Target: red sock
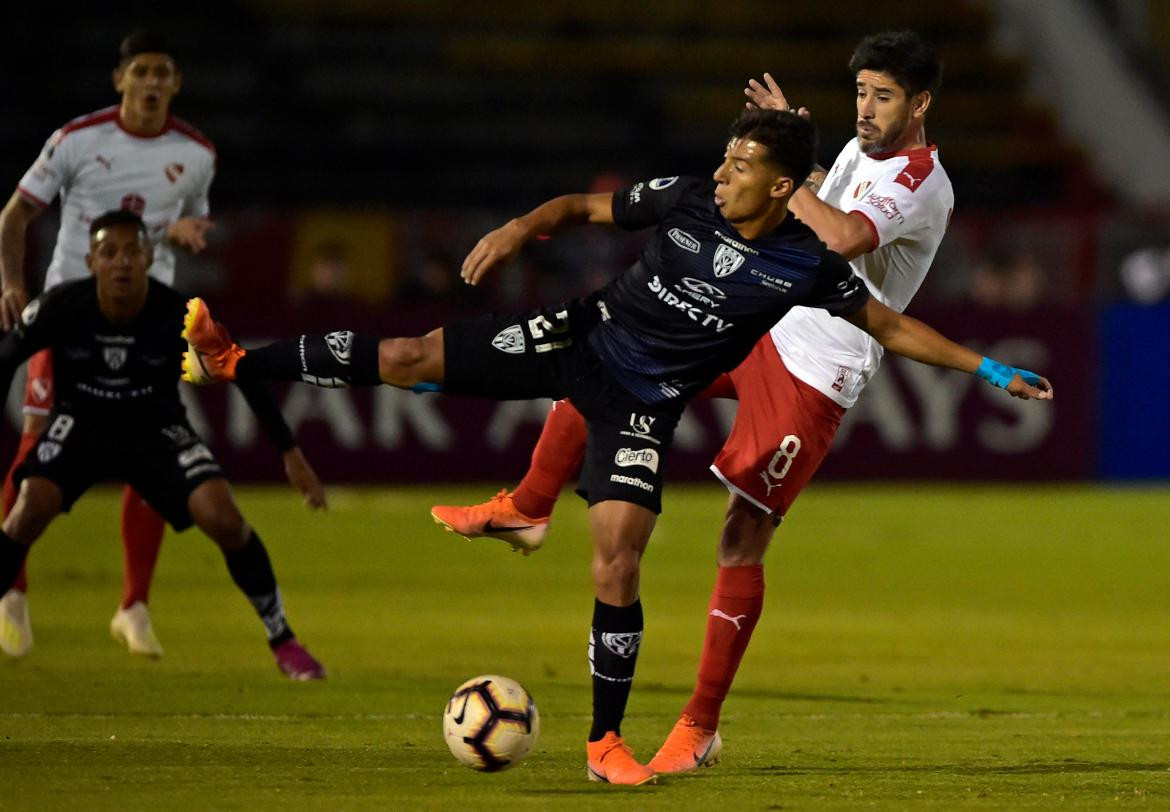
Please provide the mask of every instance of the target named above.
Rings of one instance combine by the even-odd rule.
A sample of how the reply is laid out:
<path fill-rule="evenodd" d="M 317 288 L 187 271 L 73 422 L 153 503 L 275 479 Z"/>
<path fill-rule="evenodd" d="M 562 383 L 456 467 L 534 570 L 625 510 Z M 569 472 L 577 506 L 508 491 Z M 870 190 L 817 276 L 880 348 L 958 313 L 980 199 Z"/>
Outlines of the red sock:
<path fill-rule="evenodd" d="M 709 606 L 706 634 L 695 691 L 683 711 L 695 719 L 700 727 L 717 730 L 721 707 L 728 693 L 752 634 L 762 612 L 765 585 L 762 565 L 720 567 Z"/>
<path fill-rule="evenodd" d="M 165 529 L 165 520 L 130 487 L 126 486 L 123 492 L 122 515 L 122 533 L 124 557 L 124 590 L 121 607 L 126 608 L 139 601 L 146 603 Z"/>
<path fill-rule="evenodd" d="M 13 479 L 14 472 L 24 460 L 36 443 L 40 435 L 39 433 L 22 433 L 18 449 L 13 462 L 5 478 L 3 488 L 3 501 L 4 515 L 6 516 L 13 510 L 18 494 Z M 27 576 L 27 558 L 11 588 L 27 593 L 28 589 Z"/>
<path fill-rule="evenodd" d="M 586 427 L 584 417 L 568 400 L 564 399 L 553 404 L 533 453 L 529 469 L 513 493 L 513 503 L 519 512 L 529 517 L 540 518 L 549 516 L 564 485 L 582 460 L 586 439 Z"/>

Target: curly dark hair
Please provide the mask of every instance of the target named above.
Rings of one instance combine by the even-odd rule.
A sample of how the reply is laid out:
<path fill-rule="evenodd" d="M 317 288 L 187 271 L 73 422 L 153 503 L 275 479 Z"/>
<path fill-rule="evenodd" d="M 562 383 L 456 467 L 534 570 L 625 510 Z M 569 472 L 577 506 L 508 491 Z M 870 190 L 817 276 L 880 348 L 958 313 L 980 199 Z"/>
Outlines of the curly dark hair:
<path fill-rule="evenodd" d="M 815 125 L 792 112 L 757 108 L 753 107 L 742 112 L 731 125 L 729 137 L 733 139 L 749 138 L 767 148 L 765 159 L 783 170 L 798 188 L 806 179 L 814 166 L 817 149 L 817 131 Z"/>
<path fill-rule="evenodd" d="M 917 33 L 910 30 L 884 32 L 865 37 L 858 45 L 849 61 L 849 69 L 855 76 L 861 69 L 887 73 L 911 96 L 927 90 L 936 98 L 942 83 L 943 65 L 934 47 Z"/>

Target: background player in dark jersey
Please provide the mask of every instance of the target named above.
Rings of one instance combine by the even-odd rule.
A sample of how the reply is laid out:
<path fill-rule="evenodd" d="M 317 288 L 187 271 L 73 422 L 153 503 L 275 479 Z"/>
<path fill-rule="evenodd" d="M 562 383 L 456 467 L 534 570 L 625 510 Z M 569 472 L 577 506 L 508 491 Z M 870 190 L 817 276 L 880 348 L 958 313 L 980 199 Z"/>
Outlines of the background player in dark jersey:
<path fill-rule="evenodd" d="M 182 531 L 194 523 L 221 547 L 231 576 L 261 617 L 280 670 L 295 680 L 322 679 L 325 670 L 296 639 L 286 620 L 279 590 L 264 544 L 240 514 L 226 479 L 211 453 L 189 425 L 177 390 L 183 344 L 174 334 L 173 325 L 183 312 L 183 298 L 177 291 L 147 276 L 153 253 L 141 218 L 121 209 L 96 218 L 91 225 L 91 250 L 85 259 L 93 278 L 62 284 L 25 306 L 16 329 L 0 340 L 0 394 L 6 393 L 18 365 L 37 350 L 52 347 L 57 396 L 44 433 L 15 474 L 20 493 L 0 532 L 0 590 L 6 590 L 16 578 L 31 545 L 61 511 L 66 511 L 92 484 L 105 479 L 125 480 L 176 529 Z"/>
<path fill-rule="evenodd" d="M 437 384 L 450 393 L 509 399 L 570 396 L 587 420 L 587 449 L 578 491 L 590 502 L 595 603 L 589 651 L 593 683 L 593 722 L 586 748 L 590 779 L 636 785 L 654 779 L 654 771 L 636 761 L 619 734 L 644 627 L 639 592 L 640 561 L 660 509 L 663 468 L 677 422 L 686 401 L 721 373 L 735 367 L 784 312 L 799 304 L 823 308 L 867 331 L 890 350 L 919 361 L 977 373 L 1022 398 L 1051 398 L 1051 387 L 1037 375 L 998 364 L 948 340 L 924 324 L 893 311 L 871 297 L 845 261 L 788 212 L 786 203 L 814 165 L 815 129 L 793 113 L 752 110 L 735 121 L 725 155 L 712 180 L 665 178 L 610 194 L 570 195 L 556 198 L 483 237 L 463 264 L 463 278 L 474 285 L 489 271 L 510 261 L 528 239 L 577 223 L 611 223 L 630 228 L 658 226 L 637 263 L 603 289 L 583 299 L 510 317 L 489 317 L 451 324 L 420 337 L 382 339 L 342 332 L 277 343 L 244 352 L 215 324 L 201 299 L 189 302 L 184 332 L 191 346 L 184 361 L 185 378 L 195 381 L 299 380 L 321 386 L 389 384 L 405 388 Z"/>
<path fill-rule="evenodd" d="M 216 160 L 214 145 L 196 129 L 171 113 L 172 102 L 182 87 L 182 74 L 168 42 L 157 32 L 137 30 L 122 39 L 112 81 L 121 98 L 118 104 L 75 119 L 53 133 L 0 214 L 0 327 L 11 330 L 28 300 L 24 271 L 24 249 L 27 229 L 55 197 L 61 200 L 61 221 L 51 262 L 45 274 L 44 291 L 64 282 L 89 276 L 84 259 L 89 249 L 88 223 L 105 212 L 118 208 L 132 209 L 144 219 L 155 250 L 149 274 L 167 284 L 174 284 L 176 247 L 197 254 L 205 248 L 205 235 L 210 226 L 208 197 Z M 135 654 L 156 657 L 163 655 L 147 609 L 149 591 L 166 524 L 131 488 L 123 490 L 122 531 L 125 576 L 122 600 L 110 624 L 111 633 Z M 4 484 L 4 512 L 9 511 L 17 498 L 11 475 L 43 432 L 52 403 L 51 362 L 47 350 L 29 359 L 21 444 Z M 26 598 L 27 581 L 22 572 L 11 590 L 0 598 L 0 649 L 11 656 L 24 656 L 34 642 Z M 324 494 L 317 476 L 286 428 L 276 440 L 288 477 L 312 508 L 324 506 Z"/>

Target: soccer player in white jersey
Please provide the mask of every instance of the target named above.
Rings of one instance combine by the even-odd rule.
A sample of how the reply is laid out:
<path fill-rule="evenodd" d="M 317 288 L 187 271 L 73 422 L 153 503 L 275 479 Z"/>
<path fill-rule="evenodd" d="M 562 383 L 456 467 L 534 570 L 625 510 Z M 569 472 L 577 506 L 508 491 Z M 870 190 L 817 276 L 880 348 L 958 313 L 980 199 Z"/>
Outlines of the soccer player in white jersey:
<path fill-rule="evenodd" d="M 732 431 L 711 468 L 731 492 L 719 545 L 717 579 L 708 609 L 708 622 L 696 688 L 674 729 L 648 766 L 660 773 L 681 772 L 717 761 L 722 745 L 717 730 L 720 711 L 762 610 L 764 593 L 763 558 L 777 525 L 822 461 L 844 415 L 880 365 L 882 348 L 853 324 L 798 306 L 776 324 L 738 368 L 711 385 L 707 396 L 739 398 L 739 408 Z M 848 64 L 856 82 L 856 137 L 847 144 L 827 173 L 819 171 L 792 198 L 789 208 L 831 248 L 848 260 L 876 299 L 900 312 L 906 307 L 926 275 L 947 226 L 953 206 L 953 191 L 934 146 L 925 139 L 924 120 L 941 84 L 942 66 L 933 48 L 911 31 L 881 33 L 862 40 Z M 462 535 L 498 537 L 527 553 L 542 546 L 554 501 L 580 459 L 585 433 L 581 417 L 569 401 L 558 401 L 550 413 L 527 474 L 516 491 L 472 507 L 436 506 L 431 513 L 440 524 Z M 752 79 L 745 91 L 752 103 L 774 109 L 790 109 L 780 89 L 767 73 L 764 85 Z"/>
<path fill-rule="evenodd" d="M 164 39 L 157 33 L 140 31 L 123 38 L 112 82 L 121 96 L 120 104 L 74 119 L 53 133 L 0 214 L 0 327 L 12 330 L 29 299 L 24 277 L 24 249 L 27 226 L 60 194 L 61 224 L 43 288 L 89 275 L 85 259 L 89 249 L 89 225 L 93 219 L 111 210 L 127 209 L 142 217 L 155 251 L 149 274 L 168 285 L 174 285 L 176 247 L 198 254 L 206 247 L 205 236 L 211 225 L 208 196 L 217 160 L 213 144 L 193 126 L 170 114 L 171 102 L 182 86 L 182 75 Z M 135 654 L 158 656 L 163 652 L 152 629 L 146 603 L 164 528 L 163 519 L 127 486 L 123 496 L 122 522 L 125 557 L 125 584 L 122 604 L 111 622 L 111 632 Z M 11 476 L 40 435 L 53 399 L 51 356 L 47 350 L 29 359 L 21 447 L 5 480 L 4 507 L 8 513 L 16 499 Z M 27 581 L 23 572 L 13 588 L 0 599 L 0 649 L 15 657 L 27 652 L 32 643 L 26 598 Z M 324 500 L 319 481 L 298 448 L 282 449 L 289 478 L 301 489 L 311 507 Z"/>

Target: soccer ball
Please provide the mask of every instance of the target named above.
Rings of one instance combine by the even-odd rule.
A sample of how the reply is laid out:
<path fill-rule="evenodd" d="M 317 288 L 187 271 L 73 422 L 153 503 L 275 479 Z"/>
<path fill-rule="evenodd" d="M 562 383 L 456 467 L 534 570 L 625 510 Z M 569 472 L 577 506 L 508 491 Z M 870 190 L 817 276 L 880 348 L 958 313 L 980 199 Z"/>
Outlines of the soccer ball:
<path fill-rule="evenodd" d="M 444 737 L 451 752 L 459 762 L 473 769 L 489 772 L 501 771 L 517 763 L 527 755 L 538 737 L 540 728 L 539 714 L 530 695 L 517 681 L 497 675 L 481 675 L 466 681 L 456 689 L 447 704 L 443 719 Z"/>

